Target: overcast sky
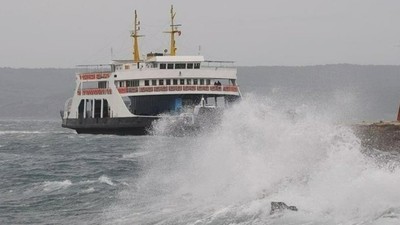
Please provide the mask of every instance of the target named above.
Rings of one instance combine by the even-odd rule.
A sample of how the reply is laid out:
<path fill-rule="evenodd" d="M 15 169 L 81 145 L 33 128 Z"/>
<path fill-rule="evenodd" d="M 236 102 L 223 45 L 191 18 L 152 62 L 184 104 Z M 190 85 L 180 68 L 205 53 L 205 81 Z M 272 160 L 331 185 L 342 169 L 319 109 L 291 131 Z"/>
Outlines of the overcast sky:
<path fill-rule="evenodd" d="M 169 46 L 169 36 L 161 32 L 169 28 L 169 8 L 172 3 L 177 13 L 176 22 L 181 24 L 182 35 L 177 40 L 178 54 L 182 55 L 195 54 L 200 53 L 210 60 L 232 60 L 243 66 L 262 65 L 307 65 L 345 63 L 364 64 L 400 64 L 400 0 L 394 0 L 218 0 L 184 0 L 178 1 L 154 0 L 1 0 L 0 15 L 0 67 L 73 67 L 79 64 L 108 63 L 111 58 L 111 47 L 114 59 L 131 59 L 132 43 L 129 35 L 133 22 L 133 10 L 137 10 L 142 24 L 141 34 L 145 35 L 140 41 L 141 55 L 150 52 L 161 52 Z"/>

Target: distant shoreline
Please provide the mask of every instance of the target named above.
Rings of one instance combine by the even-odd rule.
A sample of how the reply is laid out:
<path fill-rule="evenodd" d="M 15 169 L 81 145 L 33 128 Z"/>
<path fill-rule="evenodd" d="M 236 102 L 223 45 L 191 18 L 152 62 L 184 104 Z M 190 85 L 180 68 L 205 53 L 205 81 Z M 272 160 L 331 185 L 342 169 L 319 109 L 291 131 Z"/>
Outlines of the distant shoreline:
<path fill-rule="evenodd" d="M 286 67 L 289 68 L 295 68 L 316 67 L 322 67 L 341 66 L 345 66 L 366 67 L 400 67 L 400 63 L 399 65 L 383 64 L 361 64 L 341 63 L 335 63 L 333 64 L 323 64 L 303 65 L 249 65 L 251 66 L 243 65 L 237 65 L 238 68 L 247 68 L 262 67 L 275 68 L 273 67 L 282 68 Z M 11 69 L 16 70 L 21 69 L 25 69 L 29 70 L 30 69 L 34 70 L 38 69 L 61 70 L 77 70 L 77 68 L 75 67 L 18 67 L 2 66 L 1 65 L 0 70 L 5 69 Z"/>
<path fill-rule="evenodd" d="M 391 121 L 396 118 L 400 100 L 400 65 L 368 65 L 346 64 L 329 64 L 325 65 L 303 66 L 238 66 L 238 78 L 240 89 L 244 95 L 252 94 L 258 97 L 272 99 L 281 105 L 294 108 L 304 105 L 315 107 L 318 112 L 331 111 L 341 114 L 337 121 L 359 122 L 364 121 Z M 75 73 L 80 70 L 73 68 L 21 68 L 1 67 L 0 72 L 0 118 L 53 119 L 59 119 L 59 112 L 63 109 L 65 101 L 72 96 L 75 86 Z"/>

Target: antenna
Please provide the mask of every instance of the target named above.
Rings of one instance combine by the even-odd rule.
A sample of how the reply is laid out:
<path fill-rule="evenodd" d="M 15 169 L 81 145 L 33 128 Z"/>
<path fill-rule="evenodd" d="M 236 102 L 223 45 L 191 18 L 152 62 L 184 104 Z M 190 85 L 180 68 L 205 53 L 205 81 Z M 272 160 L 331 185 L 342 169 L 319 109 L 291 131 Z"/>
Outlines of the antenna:
<path fill-rule="evenodd" d="M 135 63 L 138 63 L 140 61 L 140 57 L 138 41 L 138 37 L 143 37 L 143 35 L 138 35 L 138 31 L 140 30 L 140 21 L 138 21 L 137 17 L 137 13 L 135 9 L 134 14 L 135 12 L 134 19 L 134 29 L 131 33 L 131 37 L 133 37 L 133 59 Z"/>
<path fill-rule="evenodd" d="M 113 54 L 113 48 L 111 47 L 110 51 L 110 55 L 111 61 L 112 61 L 114 57 Z"/>
<path fill-rule="evenodd" d="M 399 108 L 397 117 L 397 121 L 400 122 L 400 105 Z"/>
<path fill-rule="evenodd" d="M 175 36 L 176 32 L 179 36 L 181 35 L 181 31 L 179 30 L 178 29 L 179 26 L 181 26 L 181 24 L 174 24 L 174 21 L 176 14 L 173 9 L 173 5 L 171 5 L 171 11 L 170 9 L 171 19 L 171 26 L 170 24 L 171 30 L 163 33 L 170 33 L 170 55 L 175 57 L 177 48 L 176 47 Z"/>

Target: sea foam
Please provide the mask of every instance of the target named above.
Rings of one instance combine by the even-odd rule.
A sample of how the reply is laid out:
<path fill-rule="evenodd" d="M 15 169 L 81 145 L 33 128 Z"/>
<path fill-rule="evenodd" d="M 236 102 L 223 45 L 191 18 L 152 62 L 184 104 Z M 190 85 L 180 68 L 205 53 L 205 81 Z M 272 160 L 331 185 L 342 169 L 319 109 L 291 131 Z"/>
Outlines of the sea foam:
<path fill-rule="evenodd" d="M 110 178 L 104 175 L 103 175 L 98 178 L 99 182 L 107 184 L 113 186 L 114 184 Z"/>
<path fill-rule="evenodd" d="M 45 181 L 43 184 L 43 190 L 48 192 L 55 191 L 57 190 L 66 188 L 72 185 L 72 182 L 69 180 L 65 180 L 63 181 Z"/>

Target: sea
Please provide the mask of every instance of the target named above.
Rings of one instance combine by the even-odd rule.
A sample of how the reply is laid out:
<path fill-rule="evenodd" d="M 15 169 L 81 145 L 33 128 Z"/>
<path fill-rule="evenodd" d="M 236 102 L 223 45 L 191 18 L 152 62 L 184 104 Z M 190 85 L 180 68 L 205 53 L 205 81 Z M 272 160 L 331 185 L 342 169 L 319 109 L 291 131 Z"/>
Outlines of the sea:
<path fill-rule="evenodd" d="M 326 78 L 305 73 L 298 77 L 295 72 L 280 79 L 271 75 L 260 78 L 256 76 L 240 77 L 243 81 L 243 99 L 225 110 L 219 123 L 197 134 L 175 135 L 168 129 L 168 121 L 159 121 L 153 125 L 150 136 L 125 136 L 78 134 L 72 130 L 62 128 L 60 118 L 0 118 L 0 224 L 244 224 L 300 224 L 304 225 L 335 224 L 351 225 L 390 224 L 400 224 L 400 147 L 395 150 L 379 149 L 363 146 L 360 139 L 350 126 L 354 122 L 396 119 L 398 106 L 400 75 L 381 75 L 377 76 L 354 74 Z M 298 211 L 284 210 L 271 213 L 271 202 L 283 202 L 289 206 L 295 206 Z"/>

